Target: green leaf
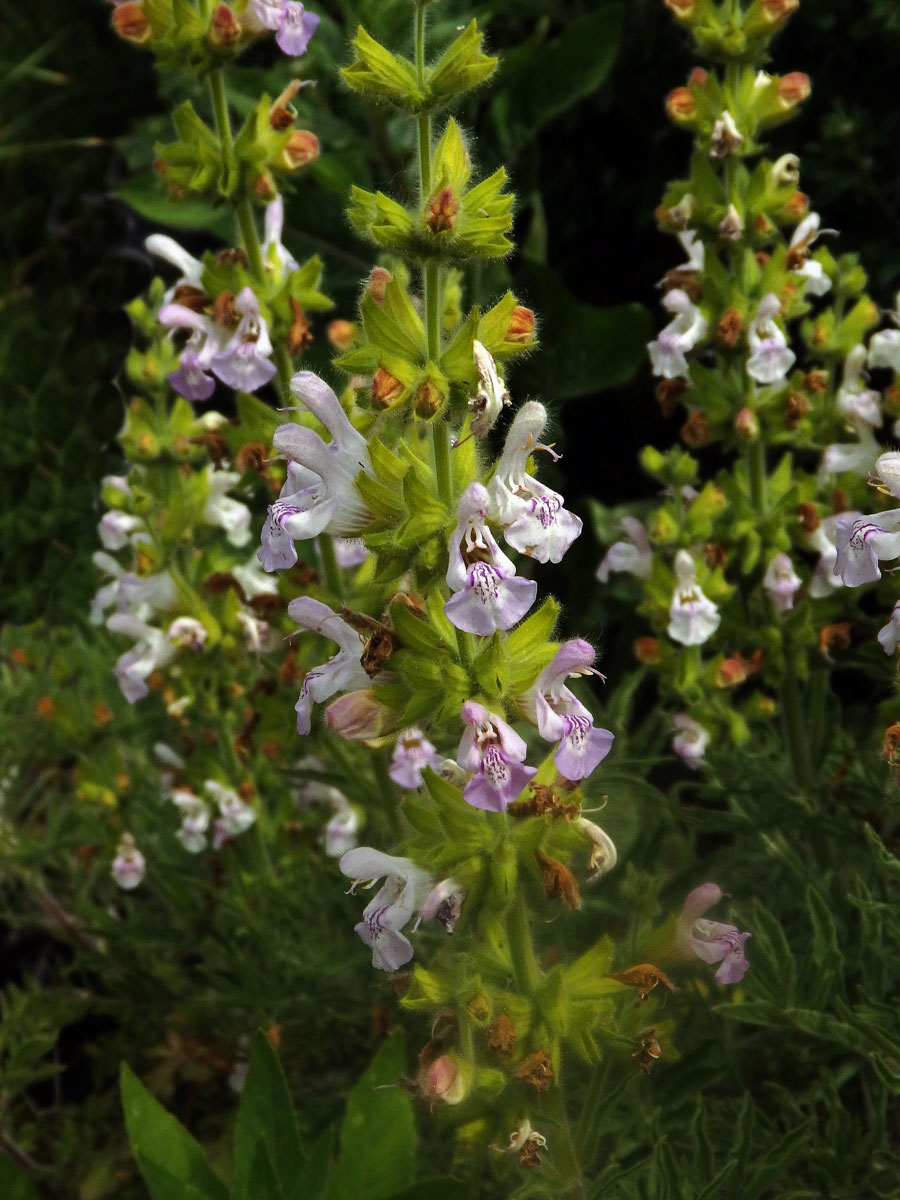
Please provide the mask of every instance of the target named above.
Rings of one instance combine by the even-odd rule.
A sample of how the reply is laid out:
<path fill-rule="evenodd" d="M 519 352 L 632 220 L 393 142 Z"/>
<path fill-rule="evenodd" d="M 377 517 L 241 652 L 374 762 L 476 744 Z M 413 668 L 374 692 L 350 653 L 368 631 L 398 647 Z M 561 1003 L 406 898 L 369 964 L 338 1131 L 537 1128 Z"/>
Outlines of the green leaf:
<path fill-rule="evenodd" d="M 484 55 L 481 51 L 483 36 L 477 27 L 477 23 L 474 19 L 444 53 L 429 75 L 428 89 L 432 102 L 440 104 L 484 82 L 494 72 L 498 59 Z"/>
<path fill-rule="evenodd" d="M 202 1197 L 206 1200 L 228 1200 L 228 1189 L 211 1167 L 201 1146 L 188 1132 L 147 1090 L 124 1063 L 120 1075 L 121 1094 L 127 1132 L 135 1159 L 153 1200 L 192 1200 Z"/>
<path fill-rule="evenodd" d="M 540 129 L 600 86 L 608 74 L 619 48 L 623 21 L 623 9 L 620 3 L 601 4 L 595 11 L 568 23 L 564 32 L 558 37 L 533 49 L 513 64 L 514 75 L 493 101 L 492 110 L 501 143 L 507 156 L 514 156 L 526 143 L 530 143 Z"/>
<path fill-rule="evenodd" d="M 303 1200 L 295 1188 L 305 1160 L 301 1145 L 299 1128 L 291 1097 L 280 1063 L 265 1034 L 258 1030 L 254 1039 L 247 1077 L 238 1112 L 235 1133 L 233 1200 L 253 1200 L 261 1194 L 254 1180 L 264 1168 L 259 1165 L 261 1154 L 267 1157 L 275 1172 L 275 1177 L 286 1200 Z"/>
<path fill-rule="evenodd" d="M 405 1050 L 402 1036 L 394 1035 L 383 1044 L 349 1097 L 340 1137 L 340 1155 L 325 1192 L 326 1200 L 384 1200 L 409 1184 L 412 1180 L 416 1138 L 412 1104 L 409 1096 L 396 1085 L 405 1068 Z"/>
<path fill-rule="evenodd" d="M 639 304 L 599 307 L 579 303 L 563 285 L 556 273 L 542 264 L 527 261 L 519 275 L 523 289 L 542 298 L 542 341 L 545 351 L 534 363 L 541 376 L 540 384 L 533 380 L 530 385 L 552 397 L 565 400 L 626 383 L 646 358 L 646 345 L 652 336 L 653 323 L 647 310 Z"/>

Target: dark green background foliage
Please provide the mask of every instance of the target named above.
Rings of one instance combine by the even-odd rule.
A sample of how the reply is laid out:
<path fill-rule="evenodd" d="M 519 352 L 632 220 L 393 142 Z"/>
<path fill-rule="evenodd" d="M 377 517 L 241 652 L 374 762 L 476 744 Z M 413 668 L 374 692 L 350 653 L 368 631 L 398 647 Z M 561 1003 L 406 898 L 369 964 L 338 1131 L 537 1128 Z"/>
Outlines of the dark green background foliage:
<path fill-rule="evenodd" d="M 895 788 L 878 760 L 878 733 L 895 714 L 889 696 L 874 720 L 871 693 L 830 700 L 817 747 L 830 786 L 814 812 L 773 768 L 774 746 L 744 747 L 730 777 L 707 786 L 652 758 L 663 731 L 643 678 L 621 686 L 638 626 L 625 580 L 608 590 L 602 617 L 618 636 L 603 652 L 611 680 L 604 721 L 622 733 L 611 769 L 597 774 L 596 797 L 615 792 L 621 866 L 559 933 L 577 950 L 605 927 L 623 934 L 633 919 L 675 910 L 691 885 L 712 877 L 736 897 L 752 967 L 739 994 L 691 982 L 647 1013 L 647 1024 L 673 1019 L 681 1058 L 639 1078 L 627 1057 L 604 1066 L 599 1123 L 580 1132 L 595 1195 L 630 1198 L 896 1197 L 900 1188 L 896 964 L 900 948 Z M 3 773 L 28 744 L 32 759 L 13 814 L 32 841 L 5 845 L 0 1062 L 0 1137 L 15 1135 L 46 1168 L 35 1186 L 0 1152 L 0 1195 L 15 1200 L 145 1196 L 131 1171 L 112 1087 L 121 1057 L 148 1073 L 179 1117 L 219 1154 L 233 1106 L 222 1072 L 197 1051 L 198 1031 L 233 1054 L 243 1031 L 277 1020 L 306 1149 L 338 1115 L 371 1050 L 391 993 L 373 978 L 352 934 L 355 901 L 336 920 L 335 877 L 298 876 L 288 912 L 264 878 L 251 896 L 209 894 L 171 861 L 171 893 L 130 911 L 129 935 L 88 892 L 80 848 L 105 839 L 73 805 L 75 756 L 103 752 L 89 723 L 66 741 L 30 715 L 12 736 L 12 717 L 32 713 L 56 657 L 104 678 L 109 649 L 82 632 L 62 645 L 51 639 L 45 677 L 22 677 L 3 663 Z M 0 1 L 1 372 L 4 404 L 0 459 L 0 616 L 13 622 L 76 620 L 90 601 L 99 476 L 122 466 L 115 442 L 124 403 L 115 380 L 130 334 L 120 306 L 150 279 L 142 238 L 162 222 L 195 252 L 210 244 L 207 211 L 184 215 L 163 200 L 150 171 L 153 140 L 167 130 L 167 107 L 148 58 L 111 35 L 105 4 L 48 0 L 32 8 Z M 638 446 L 675 440 L 659 418 L 641 348 L 656 320 L 656 282 L 677 259 L 675 242 L 656 233 L 653 212 L 668 178 L 683 174 L 690 142 L 664 120 L 663 98 L 690 70 L 687 44 L 658 0 L 610 4 L 447 0 L 446 19 L 475 12 L 505 63 L 492 88 L 476 94 L 462 115 L 484 167 L 506 160 L 518 195 L 516 258 L 466 282 L 475 301 L 510 285 L 539 312 L 542 347 L 512 379 L 518 397 L 542 393 L 558 410 L 567 495 L 619 505 L 649 490 L 635 465 Z M 860 256 L 878 302 L 890 304 L 900 276 L 900 158 L 896 146 L 896 63 L 900 49 L 900 11 L 892 0 L 809 0 L 776 45 L 776 68 L 809 72 L 815 89 L 802 117 L 776 132 L 777 152 L 797 151 L 813 206 Z M 341 211 L 349 184 L 400 188 L 408 151 L 400 122 L 365 109 L 336 82 L 333 66 L 346 60 L 345 33 L 363 20 L 387 43 L 407 37 L 407 0 L 329 0 L 308 64 L 319 86 L 301 99 L 324 154 L 288 198 L 288 245 L 299 256 L 320 251 L 338 315 L 351 317 L 370 251 L 353 237 Z M 571 630 L 604 642 L 600 610 L 586 585 L 600 553 L 587 530 L 550 584 L 569 608 Z M 105 942 L 83 944 L 55 928 L 36 879 L 71 902 Z M 246 59 L 245 95 L 276 91 L 291 72 L 272 47 Z M 443 1130 L 421 1120 L 433 1175 L 452 1166 Z M 102 700 L 128 719 L 111 681 L 83 704 Z M 324 367 L 329 356 L 320 326 L 310 363 Z M 290 947 L 302 939 L 310 958 L 298 965 Z"/>

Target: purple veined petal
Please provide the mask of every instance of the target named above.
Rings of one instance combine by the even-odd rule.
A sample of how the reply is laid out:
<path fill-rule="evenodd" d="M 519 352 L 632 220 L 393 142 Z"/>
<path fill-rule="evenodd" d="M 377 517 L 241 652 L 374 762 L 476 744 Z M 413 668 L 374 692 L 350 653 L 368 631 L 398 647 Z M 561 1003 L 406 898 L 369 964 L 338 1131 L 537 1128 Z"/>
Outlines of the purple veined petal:
<path fill-rule="evenodd" d="M 200 402 L 208 400 L 213 394 L 216 387 L 216 382 L 213 376 L 208 374 L 197 366 L 196 355 L 189 356 L 186 350 L 182 355 L 179 368 L 169 374 L 167 378 L 170 385 L 177 393 L 192 402 Z"/>
<path fill-rule="evenodd" d="M 355 931 L 366 945 L 373 950 L 372 960 L 374 968 L 390 972 L 398 970 L 414 957 L 414 949 L 405 935 L 388 923 L 389 910 L 376 910 L 354 927 Z"/>
<path fill-rule="evenodd" d="M 721 964 L 714 977 L 717 983 L 724 985 L 740 983 L 750 964 L 744 954 L 744 944 L 751 935 L 746 932 L 729 935 L 728 940 L 728 949 L 722 959 Z"/>
<path fill-rule="evenodd" d="M 697 919 L 722 899 L 723 894 L 720 887 L 713 882 L 706 882 L 693 889 L 685 899 L 679 919 L 680 923 L 690 928 Z"/>
<path fill-rule="evenodd" d="M 317 633 L 335 642 L 341 650 L 351 654 L 355 652 L 358 659 L 362 651 L 362 645 L 358 633 L 326 604 L 311 597 L 299 597 L 289 603 L 288 613 L 292 620 L 306 630 Z"/>
<path fill-rule="evenodd" d="M 614 736 L 609 730 L 594 728 L 591 716 L 572 714 L 564 717 L 566 731 L 554 755 L 554 764 L 565 778 L 575 782 L 587 778 L 611 750 Z"/>
<path fill-rule="evenodd" d="M 426 739 L 418 728 L 413 727 L 402 732 L 397 740 L 389 769 L 390 778 L 401 787 L 409 789 L 419 788 L 423 782 L 422 772 L 426 765 L 436 769 L 441 760 L 432 743 Z"/>
<path fill-rule="evenodd" d="M 320 18 L 317 14 L 305 12 L 303 4 L 291 0 L 285 0 L 282 6 L 282 17 L 279 29 L 276 35 L 276 42 L 281 50 L 288 56 L 297 57 L 305 53 L 309 43 L 319 24 Z"/>
<path fill-rule="evenodd" d="M 536 690 L 533 697 L 534 719 L 541 737 L 547 742 L 559 742 L 566 734 L 566 724 L 564 716 L 551 705 L 543 691 Z"/>
<path fill-rule="evenodd" d="M 549 489 L 542 488 L 526 502 L 525 510 L 506 528 L 504 535 L 506 542 L 515 549 L 542 563 L 559 563 L 568 549 L 581 532 L 583 527 L 582 521 L 563 507 L 563 498 Z"/>
<path fill-rule="evenodd" d="M 270 360 L 262 355 L 256 341 L 237 341 L 233 340 L 226 348 L 213 356 L 210 368 L 222 382 L 236 390 L 251 393 L 268 383 L 276 373 L 276 367 Z"/>
<path fill-rule="evenodd" d="M 486 563 L 477 562 L 468 569 L 465 588 L 454 595 L 444 606 L 445 615 L 457 629 L 483 636 L 489 636 L 499 629 L 509 629 L 521 619 L 534 603 L 537 591 L 537 582 L 516 577 L 505 578 L 498 569 Z"/>
<path fill-rule="evenodd" d="M 291 392 L 303 407 L 309 410 L 331 434 L 333 447 L 350 457 L 358 465 L 358 469 L 365 469 L 370 465 L 366 440 L 352 425 L 333 390 L 320 378 L 312 372 L 302 371 L 295 374 L 290 381 Z M 278 451 L 292 457 L 287 446 L 281 447 L 276 440 L 272 442 Z M 276 437 L 284 431 L 303 427 L 287 424 L 276 431 Z"/>
<path fill-rule="evenodd" d="M 282 3 L 277 0 L 273 2 L 266 0 L 252 0 L 252 10 L 256 17 L 263 27 L 272 31 L 276 31 L 280 28 L 282 21 Z"/>
<path fill-rule="evenodd" d="M 261 545 L 256 555 L 266 571 L 272 572 L 290 567 L 297 561 L 297 554 L 294 544 L 294 540 L 306 540 L 317 536 L 326 528 L 332 517 L 337 503 L 335 496 L 306 508 L 291 503 L 292 497 L 277 501 L 269 506 L 268 515 L 261 534 Z"/>
<path fill-rule="evenodd" d="M 536 768 L 507 760 L 498 745 L 489 746 L 484 755 L 481 771 L 468 782 L 463 793 L 464 800 L 473 807 L 481 810 L 501 812 L 518 797 L 528 782 L 537 772 Z"/>

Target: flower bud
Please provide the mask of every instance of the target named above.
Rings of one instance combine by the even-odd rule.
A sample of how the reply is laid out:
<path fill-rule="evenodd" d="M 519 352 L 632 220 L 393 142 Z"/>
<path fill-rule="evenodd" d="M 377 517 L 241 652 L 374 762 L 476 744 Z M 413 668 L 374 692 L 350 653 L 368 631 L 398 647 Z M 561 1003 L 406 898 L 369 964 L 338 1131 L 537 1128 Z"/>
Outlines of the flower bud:
<path fill-rule="evenodd" d="M 799 218 L 807 213 L 809 206 L 809 199 L 807 195 L 799 191 L 795 191 L 789 198 L 782 211 L 785 217 L 794 217 Z"/>
<path fill-rule="evenodd" d="M 895 722 L 885 729 L 883 738 L 882 749 L 882 759 L 892 765 L 896 765 L 898 760 L 898 752 L 900 752 L 900 723 Z"/>
<path fill-rule="evenodd" d="M 821 523 L 820 517 L 817 509 L 815 505 L 809 502 L 803 502 L 797 506 L 796 511 L 797 518 L 801 529 L 804 533 L 811 534 L 815 532 L 819 527 Z"/>
<path fill-rule="evenodd" d="M 357 331 L 357 327 L 355 323 L 342 319 L 335 319 L 328 324 L 326 331 L 326 335 L 333 348 L 342 353 L 346 353 L 350 349 Z"/>
<path fill-rule="evenodd" d="M 287 334 L 287 345 L 291 355 L 295 355 L 306 349 L 313 339 L 309 324 L 303 309 L 295 299 L 291 296 L 290 303 L 293 315 L 293 319 Z"/>
<path fill-rule="evenodd" d="M 738 242 L 742 236 L 744 231 L 744 220 L 732 203 L 718 227 L 718 233 L 720 237 L 729 242 Z"/>
<path fill-rule="evenodd" d="M 687 86 L 691 88 L 701 88 L 705 86 L 709 77 L 709 72 L 703 67 L 695 66 L 691 71 L 688 77 Z"/>
<path fill-rule="evenodd" d="M 747 407 L 743 407 L 735 417 L 734 426 L 735 432 L 741 439 L 749 441 L 754 440 L 759 436 L 759 422 L 755 413 Z"/>
<path fill-rule="evenodd" d="M 372 381 L 371 396 L 373 404 L 379 408 L 386 409 L 400 401 L 406 392 L 406 388 L 402 381 L 394 376 L 384 368 L 380 367 L 376 372 Z"/>
<path fill-rule="evenodd" d="M 253 195 L 261 202 L 268 202 L 274 199 L 278 193 L 274 180 L 270 172 L 267 170 L 260 173 L 253 182 Z"/>
<path fill-rule="evenodd" d="M 434 235 L 454 229 L 460 205 L 459 200 L 452 188 L 448 186 L 442 189 L 431 199 L 426 209 L 425 223 Z"/>
<path fill-rule="evenodd" d="M 694 14 L 695 6 L 695 0 L 664 0 L 665 5 L 673 14 L 678 19 L 686 22 L 691 20 Z"/>
<path fill-rule="evenodd" d="M 772 181 L 775 186 L 781 186 L 788 183 L 796 185 L 799 181 L 799 167 L 800 161 L 797 155 L 790 153 L 783 155 L 776 160 L 772 167 Z"/>
<path fill-rule="evenodd" d="M 383 267 L 376 267 L 371 270 L 369 282 L 367 288 L 367 294 L 381 307 L 384 302 L 387 284 L 391 281 L 392 277 L 391 273 Z"/>
<path fill-rule="evenodd" d="M 637 638 L 632 649 L 638 661 L 646 665 L 656 665 L 662 660 L 661 648 L 658 639 L 647 636 Z"/>
<path fill-rule="evenodd" d="M 706 444 L 709 439 L 709 428 L 706 416 L 702 409 L 697 409 L 691 413 L 680 431 L 680 435 L 684 443 L 693 448 L 697 448 Z"/>
<path fill-rule="evenodd" d="M 799 6 L 800 0 L 760 0 L 759 6 L 763 20 L 771 26 L 775 27 L 783 23 Z"/>
<path fill-rule="evenodd" d="M 113 12 L 113 22 L 116 32 L 122 39 L 137 44 L 144 44 L 148 42 L 152 35 L 151 25 L 140 3 L 134 2 L 129 2 L 118 5 Z"/>
<path fill-rule="evenodd" d="M 785 404 L 784 419 L 785 428 L 796 429 L 802 420 L 809 412 L 811 407 L 809 401 L 802 393 L 792 391 L 788 396 Z"/>
<path fill-rule="evenodd" d="M 674 89 L 668 94 L 665 104 L 667 115 L 674 121 L 680 124 L 686 124 L 692 121 L 696 115 L 697 110 L 696 101 L 692 92 L 689 87 L 679 87 Z"/>
<path fill-rule="evenodd" d="M 214 11 L 208 34 L 210 42 L 218 48 L 227 48 L 233 46 L 240 39 L 242 31 L 241 26 L 235 15 L 227 4 L 219 3 Z"/>
<path fill-rule="evenodd" d="M 743 144 L 744 138 L 738 129 L 730 111 L 724 110 L 717 119 L 712 131 L 709 155 L 714 158 L 724 158 L 729 156 Z"/>
<path fill-rule="evenodd" d="M 320 152 L 319 141 L 315 134 L 307 130 L 296 130 L 290 137 L 283 151 L 283 160 L 288 170 L 298 170 L 310 164 L 318 158 Z"/>
<path fill-rule="evenodd" d="M 672 416 L 675 411 L 675 402 L 678 397 L 688 390 L 686 382 L 680 379 L 660 379 L 655 386 L 655 397 L 664 418 Z"/>
<path fill-rule="evenodd" d="M 523 306 L 516 306 L 512 311 L 504 338 L 505 341 L 523 345 L 529 344 L 533 340 L 535 328 L 535 316 L 533 311 Z"/>
<path fill-rule="evenodd" d="M 464 1098 L 466 1093 L 466 1085 L 459 1062 L 454 1055 L 444 1054 L 435 1059 L 425 1071 L 421 1084 L 423 1097 L 451 1105 L 459 1104 Z"/>
<path fill-rule="evenodd" d="M 792 109 L 809 97 L 811 90 L 809 77 L 805 73 L 799 72 L 793 72 L 781 77 L 778 83 L 777 93 L 780 104 L 786 110 Z"/>
<path fill-rule="evenodd" d="M 740 312 L 735 307 L 728 308 L 720 319 L 716 331 L 716 338 L 720 345 L 727 349 L 733 349 L 738 343 L 742 330 L 742 321 Z"/>
<path fill-rule="evenodd" d="M 431 378 L 426 378 L 418 387 L 415 393 L 413 403 L 416 415 L 427 420 L 437 415 L 443 408 L 446 400 L 446 396 Z"/>
<path fill-rule="evenodd" d="M 326 722 L 335 733 L 346 740 L 365 740 L 378 737 L 389 731 L 396 724 L 393 712 L 374 698 L 370 689 L 362 689 L 346 694 L 330 704 L 326 710 Z"/>
<path fill-rule="evenodd" d="M 827 660 L 831 661 L 831 652 L 837 650 L 844 650 L 850 647 L 852 623 L 848 621 L 839 621 L 827 625 L 820 630 L 818 637 L 818 647 L 820 652 Z"/>

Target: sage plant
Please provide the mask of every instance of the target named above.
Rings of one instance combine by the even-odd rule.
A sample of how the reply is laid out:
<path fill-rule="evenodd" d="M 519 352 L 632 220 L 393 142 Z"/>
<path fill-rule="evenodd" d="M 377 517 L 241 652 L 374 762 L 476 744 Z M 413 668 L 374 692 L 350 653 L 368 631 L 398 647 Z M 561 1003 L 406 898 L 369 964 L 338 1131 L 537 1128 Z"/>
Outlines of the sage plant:
<path fill-rule="evenodd" d="M 826 228 L 800 186 L 800 158 L 791 151 L 765 158 L 763 135 L 792 117 L 811 91 L 805 73 L 770 74 L 770 42 L 798 7 L 798 0 L 755 0 L 750 4 L 665 0 L 703 62 L 665 99 L 668 116 L 695 138 L 688 177 L 669 184 L 657 213 L 661 230 L 675 235 L 686 258 L 661 280 L 663 306 L 671 319 L 647 348 L 664 416 L 679 414 L 681 448 L 643 450 L 642 466 L 665 490 L 643 523 L 631 515 L 624 524 L 625 540 L 610 547 L 597 573 L 602 583 L 617 571 L 638 577 L 652 634 L 635 643 L 636 658 L 656 675 L 673 724 L 672 749 L 691 770 L 703 767 L 708 745 L 731 757 L 735 748 L 769 741 L 778 714 L 795 787 L 813 791 L 820 777 L 830 669 L 868 624 L 843 585 L 876 581 L 880 573 L 874 560 L 890 557 L 895 547 L 875 518 L 865 523 L 878 458 L 882 492 L 891 492 L 891 456 L 880 459 L 876 433 L 896 409 L 896 389 L 872 386 L 896 368 L 896 329 L 866 337 L 879 321 L 879 311 L 865 293 L 865 274 L 853 254 L 837 255 L 837 231 Z M 711 447 L 729 463 L 710 478 L 703 475 Z M 893 650 L 890 622 L 881 635 L 885 649 Z"/>
<path fill-rule="evenodd" d="M 309 335 L 306 313 L 327 307 L 315 258 L 301 267 L 285 245 L 278 179 L 302 169 L 319 148 L 311 132 L 292 129 L 299 79 L 275 100 L 263 96 L 233 135 L 225 68 L 246 43 L 270 29 L 286 54 L 302 54 L 316 23 L 302 5 L 253 3 L 205 11 L 126 2 L 113 15 L 119 33 L 158 52 L 162 68 L 185 67 L 207 83 L 209 123 L 188 101 L 174 112 L 178 141 L 158 148 L 157 171 L 172 193 L 225 200 L 235 213 L 239 244 L 198 260 L 167 237 L 153 236 L 147 249 L 174 269 L 131 309 L 139 341 L 128 361 L 129 383 L 150 397 L 132 400 L 122 442 L 132 466 L 129 476 L 106 481 L 100 564 L 109 578 L 95 601 L 95 618 L 133 641 L 115 667 L 126 699 L 142 705 L 156 689 L 185 737 L 157 749 L 185 851 L 196 853 L 257 830 L 265 854 L 277 783 L 305 782 L 333 808 L 323 836 L 351 890 L 379 885 L 355 927 L 375 970 L 392 974 L 402 1006 L 423 1016 L 417 1069 L 401 1083 L 452 1120 L 457 1159 L 486 1158 L 498 1175 L 542 1168 L 534 1185 L 545 1194 L 578 1195 L 593 1155 L 603 1081 L 594 1070 L 574 1132 L 572 1090 L 603 1057 L 638 1075 L 671 1054 L 671 1022 L 653 1015 L 674 986 L 665 971 L 689 962 L 727 986 L 743 978 L 745 933 L 705 915 L 723 898 L 717 884 L 702 884 L 657 931 L 636 925 L 619 943 L 595 929 L 581 953 L 558 953 L 545 925 L 581 905 L 581 886 L 601 886 L 618 861 L 615 844 L 585 805 L 584 787 L 614 748 L 613 733 L 594 724 L 590 680 L 600 678 L 591 641 L 555 635 L 560 607 L 551 596 L 539 602 L 531 562 L 558 564 L 582 530 L 581 520 L 540 474 L 553 450 L 551 413 L 539 400 L 513 398 L 505 381 L 508 363 L 537 349 L 535 315 L 508 291 L 486 309 L 463 304 L 467 270 L 510 254 L 513 201 L 503 167 L 479 174 L 470 136 L 447 111 L 496 70 L 475 20 L 460 30 L 434 19 L 449 43 L 432 52 L 425 37 L 430 0 L 411 4 L 412 55 L 406 58 L 360 27 L 343 78 L 350 88 L 408 118 L 417 152 L 408 192 L 397 198 L 353 188 L 348 217 L 380 255 L 361 292 L 358 321 L 331 325 L 341 385 L 296 367 Z M 702 602 L 692 557 L 679 559 L 679 607 L 670 620 L 691 643 L 715 621 L 713 601 Z M 152 853 L 125 830 L 111 870 L 120 887 L 135 891 L 153 875 Z M 675 310 L 683 355 L 701 323 L 686 294 Z M 198 407 L 234 390 L 237 422 Z M 295 691 L 296 750 L 284 745 L 288 689 Z M 282 423 L 264 401 L 268 393 L 291 417 Z M 361 818 L 375 845 L 354 845 Z"/>

